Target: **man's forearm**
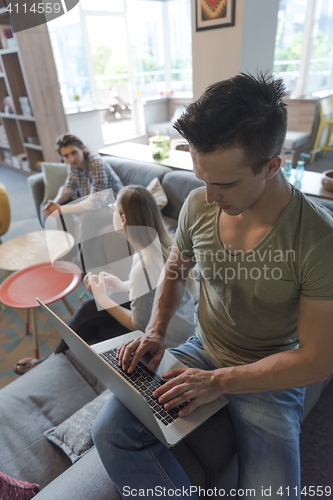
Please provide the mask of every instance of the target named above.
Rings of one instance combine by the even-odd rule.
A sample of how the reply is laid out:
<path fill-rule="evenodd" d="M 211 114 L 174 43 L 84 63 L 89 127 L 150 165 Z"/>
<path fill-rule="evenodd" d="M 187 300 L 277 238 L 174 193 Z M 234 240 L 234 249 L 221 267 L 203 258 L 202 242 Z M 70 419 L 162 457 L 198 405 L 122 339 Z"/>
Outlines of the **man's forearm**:
<path fill-rule="evenodd" d="M 61 208 L 62 213 L 65 214 L 74 214 L 81 213 L 85 211 L 85 207 L 83 204 L 79 203 L 75 203 L 71 204 L 68 204 L 62 207 Z"/>
<path fill-rule="evenodd" d="M 70 200 L 71 199 L 69 195 L 64 194 L 60 196 L 58 198 L 58 196 L 52 201 L 55 203 L 57 203 L 61 205 L 68 203 Z"/>
<path fill-rule="evenodd" d="M 326 368 L 323 368 L 321 361 L 309 354 L 302 347 L 300 349 L 282 352 L 268 356 L 256 362 L 250 364 L 234 367 L 216 369 L 215 374 L 222 393 L 227 394 L 235 394 L 259 392 L 271 391 L 297 387 L 301 387 L 325 380 L 330 375 Z"/>

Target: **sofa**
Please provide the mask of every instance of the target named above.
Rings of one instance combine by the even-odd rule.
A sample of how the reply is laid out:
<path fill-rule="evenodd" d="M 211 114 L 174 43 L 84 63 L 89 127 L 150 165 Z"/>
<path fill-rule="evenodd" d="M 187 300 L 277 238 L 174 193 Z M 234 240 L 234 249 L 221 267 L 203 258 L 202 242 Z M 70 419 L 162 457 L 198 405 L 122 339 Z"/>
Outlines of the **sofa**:
<path fill-rule="evenodd" d="M 86 410 L 106 395 L 105 387 L 69 352 L 53 356 L 7 386 L 0 391 L 0 419 L 1 423 L 0 440 L 0 471 L 21 480 L 39 484 L 42 490 L 35 496 L 36 500 L 120 500 L 119 492 L 106 473 L 91 440 L 89 422 L 94 417 Z M 237 457 L 232 424 L 227 405 L 171 450 L 184 468 L 193 484 L 208 489 L 209 496 L 217 496 L 209 488 L 219 487 L 227 490 L 237 486 Z M 134 184 L 147 185 L 154 177 L 158 177 L 168 198 L 168 203 L 162 211 L 166 225 L 171 231 L 175 229 L 180 208 L 188 192 L 202 184 L 192 172 L 175 170 L 162 166 L 112 157 L 111 164 L 125 185 Z M 307 387 L 304 411 L 304 419 L 315 404 L 328 381 Z M 43 174 L 36 174 L 27 179 L 38 210 L 43 197 Z M 87 435 L 88 443 L 81 444 L 81 437 Z"/>

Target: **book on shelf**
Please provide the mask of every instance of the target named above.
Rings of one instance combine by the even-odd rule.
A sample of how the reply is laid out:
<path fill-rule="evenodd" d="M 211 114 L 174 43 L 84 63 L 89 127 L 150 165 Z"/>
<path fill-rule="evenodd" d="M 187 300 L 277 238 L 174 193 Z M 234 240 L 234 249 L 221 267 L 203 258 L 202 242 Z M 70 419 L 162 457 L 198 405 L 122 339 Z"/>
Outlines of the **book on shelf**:
<path fill-rule="evenodd" d="M 29 162 L 26 154 L 24 153 L 16 155 L 14 155 L 12 157 L 12 162 L 13 166 L 19 169 L 23 169 L 25 171 L 30 171 L 29 166 Z"/>
<path fill-rule="evenodd" d="M 8 138 L 6 133 L 4 125 L 0 125 L 0 146 L 4 147 L 8 147 L 9 148 Z"/>
<path fill-rule="evenodd" d="M 36 145 L 40 145 L 39 138 L 36 136 L 26 136 L 25 139 L 25 143 L 28 144 Z"/>
<path fill-rule="evenodd" d="M 12 49 L 17 47 L 17 43 L 15 38 L 14 38 L 12 30 L 10 26 L 11 25 L 0 25 L 0 36 L 1 48 L 4 49 Z"/>
<path fill-rule="evenodd" d="M 2 153 L 2 161 L 7 164 L 12 165 L 13 165 L 12 157 L 10 151 L 11 150 L 4 149 Z"/>
<path fill-rule="evenodd" d="M 21 110 L 23 115 L 30 116 L 32 117 L 33 116 L 29 100 L 29 98 L 25 96 L 20 96 L 19 99 Z"/>

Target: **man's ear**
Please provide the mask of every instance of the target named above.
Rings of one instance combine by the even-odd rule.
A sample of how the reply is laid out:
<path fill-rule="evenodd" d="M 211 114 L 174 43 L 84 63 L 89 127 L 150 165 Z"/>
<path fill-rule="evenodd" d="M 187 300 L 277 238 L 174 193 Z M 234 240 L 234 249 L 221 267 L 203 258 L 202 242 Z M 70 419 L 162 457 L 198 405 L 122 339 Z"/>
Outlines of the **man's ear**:
<path fill-rule="evenodd" d="M 271 158 L 270 159 L 267 164 L 266 178 L 269 179 L 273 178 L 279 170 L 281 166 L 282 160 L 280 155 L 276 155 Z"/>

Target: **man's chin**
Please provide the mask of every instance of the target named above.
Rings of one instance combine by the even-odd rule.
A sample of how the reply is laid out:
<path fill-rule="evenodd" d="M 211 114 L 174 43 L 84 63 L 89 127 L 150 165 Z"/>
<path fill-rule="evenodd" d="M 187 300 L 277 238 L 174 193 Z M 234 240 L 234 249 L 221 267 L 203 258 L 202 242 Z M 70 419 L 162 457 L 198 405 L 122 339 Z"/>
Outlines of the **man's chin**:
<path fill-rule="evenodd" d="M 219 207 L 221 211 L 225 213 L 230 216 L 236 216 L 243 212 L 240 210 L 234 207 L 228 206 L 230 207 L 226 208 Z"/>

